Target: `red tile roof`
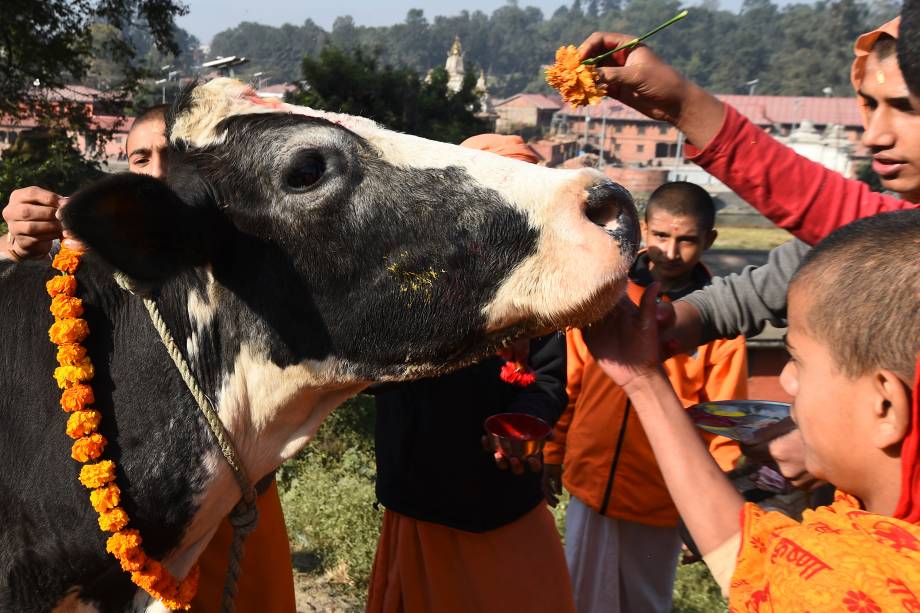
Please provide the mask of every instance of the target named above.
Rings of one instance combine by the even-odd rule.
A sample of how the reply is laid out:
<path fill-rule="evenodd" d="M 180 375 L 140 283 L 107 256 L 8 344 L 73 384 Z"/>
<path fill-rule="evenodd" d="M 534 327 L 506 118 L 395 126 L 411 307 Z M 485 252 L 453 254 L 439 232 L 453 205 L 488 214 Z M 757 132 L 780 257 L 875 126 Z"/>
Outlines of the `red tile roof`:
<path fill-rule="evenodd" d="M 497 108 L 502 107 L 535 107 L 541 110 L 559 110 L 562 106 L 561 99 L 554 97 L 542 94 L 520 93 L 498 102 L 493 105 Z"/>
<path fill-rule="evenodd" d="M 717 95 L 718 98 L 733 106 L 757 125 L 784 124 L 796 124 L 808 119 L 818 125 L 839 124 L 845 126 L 861 127 L 862 123 L 855 98 L 833 97 L 755 96 L 736 95 Z M 576 116 L 584 116 L 586 112 L 593 119 L 601 119 L 605 112 L 608 119 L 639 121 L 652 121 L 637 111 L 617 101 L 605 98 L 599 105 L 576 109 L 567 104 L 561 108 L 560 113 Z"/>

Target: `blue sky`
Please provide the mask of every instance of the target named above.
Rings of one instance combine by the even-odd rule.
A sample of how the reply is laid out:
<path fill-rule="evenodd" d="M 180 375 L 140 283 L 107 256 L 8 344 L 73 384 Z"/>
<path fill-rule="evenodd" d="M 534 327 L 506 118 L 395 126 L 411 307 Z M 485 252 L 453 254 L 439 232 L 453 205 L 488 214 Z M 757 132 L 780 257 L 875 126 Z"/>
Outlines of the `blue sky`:
<path fill-rule="evenodd" d="M 337 15 L 351 15 L 359 25 L 388 25 L 402 21 L 410 8 L 422 8 L 427 16 L 458 14 L 462 10 L 480 10 L 490 13 L 504 4 L 505 0 L 338 0 L 331 1 L 327 0 L 184 0 L 190 9 L 188 14 L 178 20 L 179 25 L 196 36 L 204 43 L 208 43 L 215 33 L 234 26 L 243 21 L 250 21 L 277 26 L 287 22 L 299 25 L 309 18 L 325 29 L 329 29 Z M 521 6 L 537 6 L 548 16 L 563 3 L 571 5 L 571 0 L 518 0 Z M 721 6 L 726 9 L 737 10 L 743 0 L 721 0 Z M 792 0 L 778 0 L 778 4 L 787 4 Z"/>

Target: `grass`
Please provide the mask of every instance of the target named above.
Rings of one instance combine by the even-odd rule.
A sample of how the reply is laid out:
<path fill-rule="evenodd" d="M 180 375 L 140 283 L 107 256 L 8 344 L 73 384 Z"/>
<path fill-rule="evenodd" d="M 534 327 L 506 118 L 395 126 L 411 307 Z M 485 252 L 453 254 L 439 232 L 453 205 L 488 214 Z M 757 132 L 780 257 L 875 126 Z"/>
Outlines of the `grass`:
<path fill-rule="evenodd" d="M 784 243 L 793 238 L 789 232 L 778 228 L 718 227 L 718 236 L 713 247 L 714 250 L 740 249 L 753 250 L 770 250 Z"/>
<path fill-rule="evenodd" d="M 374 489 L 375 467 L 373 448 L 374 411 L 372 398 L 360 395 L 336 409 L 324 423 L 314 440 L 294 459 L 286 463 L 279 472 L 278 479 L 295 569 L 328 579 L 339 585 L 348 597 L 363 602 L 374 558 L 383 512 L 377 508 Z M 673 612 L 682 613 L 716 613 L 728 610 L 708 570 L 702 563 L 679 567 L 675 584 Z M 553 512 L 560 534 L 564 539 L 564 519 L 568 498 L 566 493 Z"/>

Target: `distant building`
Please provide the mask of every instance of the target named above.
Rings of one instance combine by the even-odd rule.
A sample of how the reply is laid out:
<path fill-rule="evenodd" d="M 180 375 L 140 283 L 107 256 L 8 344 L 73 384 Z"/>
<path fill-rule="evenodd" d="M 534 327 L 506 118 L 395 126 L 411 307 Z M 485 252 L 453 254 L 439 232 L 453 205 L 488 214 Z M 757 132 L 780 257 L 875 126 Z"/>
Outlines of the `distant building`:
<path fill-rule="evenodd" d="M 121 101 L 93 88 L 80 85 L 68 85 L 61 88 L 54 88 L 41 93 L 48 101 L 56 103 L 82 106 L 90 120 L 91 124 L 100 129 L 112 131 L 112 136 L 105 145 L 105 149 L 98 158 L 111 164 L 117 164 L 124 161 L 124 151 L 127 134 L 133 124 L 133 118 L 123 117 L 123 107 Z M 33 118 L 18 118 L 0 115 L 0 155 L 17 141 L 21 133 L 41 127 Z M 77 146 L 86 157 L 96 157 L 97 152 L 93 150 L 92 145 L 84 136 L 74 133 Z"/>
<path fill-rule="evenodd" d="M 551 167 L 555 167 L 561 165 L 564 161 L 578 156 L 578 144 L 574 139 L 560 138 L 555 138 L 551 139 L 545 139 L 533 140 L 528 143 L 540 157 L 540 164 Z"/>
<path fill-rule="evenodd" d="M 667 123 L 653 120 L 617 101 L 605 98 L 599 105 L 575 109 L 566 103 L 553 118 L 553 133 L 572 135 L 601 152 L 605 160 L 631 165 L 654 166 L 675 166 L 682 155 L 682 143 L 677 130 Z M 771 96 L 718 95 L 720 99 L 731 105 L 757 125 L 778 137 L 789 137 L 808 122 L 817 133 L 832 133 L 831 139 L 842 149 L 840 155 L 858 159 L 866 157 L 866 152 L 859 142 L 863 130 L 856 100 L 851 98 Z M 818 151 L 811 141 L 812 136 L 800 131 L 794 139 L 785 141 L 793 146 L 795 141 L 804 146 L 803 151 Z M 826 149 L 832 143 L 824 138 L 824 159 L 831 163 L 833 157 Z M 852 171 L 852 165 L 848 164 L 847 172 Z"/>
<path fill-rule="evenodd" d="M 465 76 L 464 55 L 459 37 L 460 36 L 456 36 L 449 51 L 445 65 L 445 69 L 448 74 L 448 89 L 453 93 L 459 92 L 462 88 Z"/>
<path fill-rule="evenodd" d="M 279 84 L 271 85 L 259 88 L 256 93 L 260 98 L 269 99 L 283 100 L 288 93 L 292 93 L 298 90 L 296 85 L 289 83 Z"/>
<path fill-rule="evenodd" d="M 549 132 L 554 116 L 562 107 L 562 101 L 552 95 L 521 93 L 495 103 L 494 110 L 497 115 L 496 126 L 496 132 L 505 134 L 516 133 L 529 129 L 537 133 L 544 133 Z"/>

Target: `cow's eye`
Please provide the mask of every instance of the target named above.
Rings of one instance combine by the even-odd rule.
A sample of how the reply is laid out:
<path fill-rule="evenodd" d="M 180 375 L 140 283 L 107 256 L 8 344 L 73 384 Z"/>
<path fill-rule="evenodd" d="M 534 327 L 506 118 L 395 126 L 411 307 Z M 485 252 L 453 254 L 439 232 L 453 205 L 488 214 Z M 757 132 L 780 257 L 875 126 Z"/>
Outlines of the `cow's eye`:
<path fill-rule="evenodd" d="M 287 187 L 293 191 L 305 191 L 312 187 L 322 176 L 326 168 L 325 162 L 321 155 L 315 151 L 302 151 L 296 154 L 292 162 L 287 169 L 284 180 Z"/>

